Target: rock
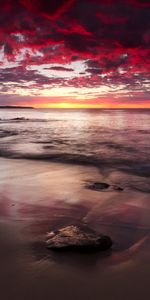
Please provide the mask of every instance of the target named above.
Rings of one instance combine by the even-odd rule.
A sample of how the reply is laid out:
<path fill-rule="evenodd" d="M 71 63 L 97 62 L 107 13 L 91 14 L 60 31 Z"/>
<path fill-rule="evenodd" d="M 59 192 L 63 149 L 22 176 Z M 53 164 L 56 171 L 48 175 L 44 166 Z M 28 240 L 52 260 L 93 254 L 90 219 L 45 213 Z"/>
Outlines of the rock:
<path fill-rule="evenodd" d="M 95 183 L 90 183 L 86 185 L 86 188 L 93 190 L 100 191 L 106 189 L 108 189 L 110 185 L 106 183 L 102 182 L 93 182 Z"/>
<path fill-rule="evenodd" d="M 46 244 L 47 248 L 54 250 L 68 250 L 89 251 L 94 251 L 99 250 L 103 251 L 109 249 L 112 245 L 112 241 L 110 237 L 103 235 L 98 234 L 98 233 L 91 229 L 85 226 L 81 226 L 69 225 L 71 226 L 64 227 L 56 231 L 48 233 L 47 236 Z"/>
<path fill-rule="evenodd" d="M 101 191 L 106 190 L 109 188 L 110 188 L 109 190 L 113 189 L 114 190 L 119 191 L 123 191 L 123 188 L 115 185 L 109 185 L 108 183 L 102 182 L 94 182 L 92 183 L 88 183 L 86 186 L 86 188 L 97 191 Z"/>

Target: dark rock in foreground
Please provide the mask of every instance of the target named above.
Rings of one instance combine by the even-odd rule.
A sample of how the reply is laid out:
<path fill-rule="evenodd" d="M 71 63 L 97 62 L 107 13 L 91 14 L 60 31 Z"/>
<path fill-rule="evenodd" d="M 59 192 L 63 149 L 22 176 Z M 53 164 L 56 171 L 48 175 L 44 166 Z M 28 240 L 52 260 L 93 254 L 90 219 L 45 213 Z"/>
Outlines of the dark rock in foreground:
<path fill-rule="evenodd" d="M 88 251 L 93 251 L 100 250 L 102 251 L 110 249 L 112 245 L 112 241 L 110 237 L 98 234 L 93 230 L 85 226 L 79 226 L 71 225 L 66 227 L 62 228 L 57 231 L 48 233 L 47 236 L 46 244 L 47 248 L 55 250 L 67 250 Z"/>

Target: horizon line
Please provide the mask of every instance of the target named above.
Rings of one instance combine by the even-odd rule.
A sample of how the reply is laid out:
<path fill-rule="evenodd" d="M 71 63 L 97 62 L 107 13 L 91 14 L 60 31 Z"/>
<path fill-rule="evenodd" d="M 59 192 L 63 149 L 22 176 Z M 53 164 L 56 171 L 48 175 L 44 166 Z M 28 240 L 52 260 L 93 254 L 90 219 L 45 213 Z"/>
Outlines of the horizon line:
<path fill-rule="evenodd" d="M 0 109 L 12 109 L 16 108 L 21 109 L 49 109 L 68 110 L 85 110 L 89 109 L 94 110 L 94 109 L 97 110 L 109 109 L 113 110 L 122 109 L 132 109 L 130 110 L 137 109 L 150 109 L 150 106 L 147 107 L 143 106 L 145 107 L 140 106 L 136 107 L 122 107 L 124 106 L 113 107 L 109 106 L 111 107 L 105 106 L 107 107 L 87 107 L 57 107 L 59 106 L 53 107 L 55 106 L 51 107 L 47 106 L 43 107 L 38 106 L 20 105 L 0 105 Z"/>

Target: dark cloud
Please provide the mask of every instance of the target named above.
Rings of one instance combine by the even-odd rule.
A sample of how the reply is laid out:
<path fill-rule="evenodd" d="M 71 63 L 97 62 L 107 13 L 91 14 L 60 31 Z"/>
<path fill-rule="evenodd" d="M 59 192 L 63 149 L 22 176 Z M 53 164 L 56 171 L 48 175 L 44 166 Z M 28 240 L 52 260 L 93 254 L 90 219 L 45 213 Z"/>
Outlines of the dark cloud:
<path fill-rule="evenodd" d="M 102 73 L 100 69 L 98 68 L 88 68 L 87 67 L 86 72 L 93 74 L 101 74 Z"/>
<path fill-rule="evenodd" d="M 28 10 L 32 12 L 43 16 L 51 20 L 56 19 L 63 13 L 71 7 L 71 5 L 76 1 L 74 0 L 53 0 L 49 1 L 37 0 L 20 0 L 20 1 Z"/>
<path fill-rule="evenodd" d="M 21 66 L 20 67 L 6 68 L 1 70 L 0 75 L 0 92 L 5 92 L 14 89 L 15 92 L 17 88 L 21 88 L 24 90 L 37 89 L 40 87 L 47 85 L 51 88 L 54 86 L 62 86 L 65 84 L 65 80 L 61 78 L 52 78 L 54 77 L 49 78 L 46 76 L 39 74 L 37 71 L 33 70 L 27 70 L 25 67 Z"/>
<path fill-rule="evenodd" d="M 59 66 L 53 66 L 55 67 L 45 68 L 45 69 L 49 70 L 60 71 L 64 71 L 71 72 L 75 70 L 71 68 L 69 68 Z"/>
<path fill-rule="evenodd" d="M 124 53 L 125 54 L 115 56 L 111 55 L 102 57 L 99 61 L 95 60 L 88 60 L 87 63 L 88 68 L 87 71 L 93 73 L 97 74 L 102 73 L 107 73 L 111 71 L 113 72 L 116 71 L 120 67 L 124 68 L 124 70 L 128 68 L 128 54 Z"/>

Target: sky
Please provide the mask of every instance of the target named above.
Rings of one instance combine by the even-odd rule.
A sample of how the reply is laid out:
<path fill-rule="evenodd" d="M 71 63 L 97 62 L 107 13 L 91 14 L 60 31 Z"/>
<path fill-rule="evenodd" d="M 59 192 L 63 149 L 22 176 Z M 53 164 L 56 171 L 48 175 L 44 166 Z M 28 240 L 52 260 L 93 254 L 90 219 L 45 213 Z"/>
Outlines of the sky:
<path fill-rule="evenodd" d="M 49 0 L 0 0 L 0 105 L 18 105 L 40 107 L 61 108 L 150 108 L 150 22 L 150 0 Z"/>

